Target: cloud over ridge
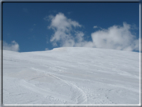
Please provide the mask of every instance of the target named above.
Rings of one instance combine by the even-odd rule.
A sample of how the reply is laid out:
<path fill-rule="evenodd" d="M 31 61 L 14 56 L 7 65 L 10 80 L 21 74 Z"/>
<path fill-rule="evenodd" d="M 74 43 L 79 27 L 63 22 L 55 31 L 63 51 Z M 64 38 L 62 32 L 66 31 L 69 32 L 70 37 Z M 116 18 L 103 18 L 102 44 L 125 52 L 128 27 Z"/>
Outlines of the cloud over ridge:
<path fill-rule="evenodd" d="M 123 26 L 114 25 L 106 29 L 104 29 L 98 30 L 90 34 L 92 40 L 88 41 L 84 39 L 84 35 L 86 35 L 81 31 L 80 31 L 75 28 L 80 28 L 83 26 L 79 24 L 79 22 L 72 20 L 68 18 L 62 13 L 59 13 L 54 16 L 50 15 L 49 18 L 51 22 L 50 26 L 48 26 L 48 28 L 53 30 L 54 32 L 54 33 L 51 38 L 50 41 L 53 45 L 53 46 L 57 46 L 57 42 L 61 47 L 87 47 L 102 48 L 115 49 L 119 50 L 132 51 L 138 51 L 139 49 L 139 39 L 137 39 L 135 35 L 131 33 L 131 25 L 130 25 L 125 22 L 123 22 Z M 97 28 L 97 26 L 94 27 Z"/>
<path fill-rule="evenodd" d="M 55 32 L 51 39 L 50 38 L 51 43 L 52 41 L 55 46 L 56 44 L 56 42 L 60 42 L 61 46 L 66 46 L 64 45 L 68 46 L 72 46 L 74 45 L 74 41 L 71 35 L 71 30 L 72 32 L 73 28 L 80 27 L 82 26 L 77 22 L 67 18 L 65 16 L 63 13 L 58 13 L 55 17 L 50 15 L 49 17 L 51 20 L 51 25 L 47 28 L 52 29 L 55 31 Z"/>
<path fill-rule="evenodd" d="M 12 41 L 11 44 L 9 44 L 3 41 L 3 51 L 4 50 L 17 51 L 19 51 L 19 45 L 16 41 Z M 1 47 L 1 43 L 2 41 L 0 41 L 0 45 Z"/>
<path fill-rule="evenodd" d="M 114 25 L 114 26 L 107 28 L 109 29 L 101 30 L 97 31 L 91 34 L 92 39 L 93 41 L 94 47 L 101 48 L 107 48 L 121 50 L 129 50 L 127 51 L 138 50 L 139 48 L 139 40 L 135 38 L 135 34 L 134 36 L 130 31 L 130 25 L 124 22 L 123 25 L 124 26 L 118 26 Z"/>

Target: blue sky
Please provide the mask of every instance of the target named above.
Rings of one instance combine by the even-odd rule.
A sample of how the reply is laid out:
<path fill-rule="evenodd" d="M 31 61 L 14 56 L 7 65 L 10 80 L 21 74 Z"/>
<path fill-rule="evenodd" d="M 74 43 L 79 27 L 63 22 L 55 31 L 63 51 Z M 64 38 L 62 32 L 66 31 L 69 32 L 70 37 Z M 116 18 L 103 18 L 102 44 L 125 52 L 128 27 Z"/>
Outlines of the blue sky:
<path fill-rule="evenodd" d="M 54 48 L 61 47 L 67 47 L 65 46 L 74 47 L 87 47 L 102 48 L 106 48 L 130 51 L 138 51 L 139 25 L 139 3 L 3 3 L 3 33 L 4 49 L 22 52 L 35 51 L 39 51 L 50 50 Z"/>

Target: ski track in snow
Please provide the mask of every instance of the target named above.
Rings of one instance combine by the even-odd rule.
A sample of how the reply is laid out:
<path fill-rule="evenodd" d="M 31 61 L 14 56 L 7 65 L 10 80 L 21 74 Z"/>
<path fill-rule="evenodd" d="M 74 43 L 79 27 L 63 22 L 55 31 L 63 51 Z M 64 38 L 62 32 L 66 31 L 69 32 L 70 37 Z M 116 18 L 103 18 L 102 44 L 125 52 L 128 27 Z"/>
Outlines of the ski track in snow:
<path fill-rule="evenodd" d="M 132 52 L 119 51 L 87 48 L 64 48 L 58 49 L 58 48 L 50 51 L 40 52 L 29 52 L 21 53 L 8 51 L 4 51 L 4 70 L 3 68 L 4 76 L 4 104 L 16 104 L 14 103 L 21 104 L 138 104 L 138 89 L 139 85 L 138 82 L 139 78 L 138 67 L 138 53 Z"/>
<path fill-rule="evenodd" d="M 74 84 L 65 80 L 62 79 L 58 77 L 53 74 L 49 73 L 47 73 L 44 71 L 34 68 L 31 69 L 41 72 L 43 72 L 49 75 L 50 76 L 55 78 L 64 83 L 68 86 L 72 88 L 70 89 L 74 89 L 72 90 L 73 92 L 72 98 L 75 99 L 73 98 L 77 99 L 77 102 L 75 103 L 79 104 L 82 103 L 86 103 L 87 102 L 87 98 L 86 95 L 83 90 L 78 87 Z M 46 94 L 45 92 L 44 96 Z M 38 88 L 37 87 L 37 89 L 38 89 Z M 77 94 L 79 95 L 76 95 Z"/>

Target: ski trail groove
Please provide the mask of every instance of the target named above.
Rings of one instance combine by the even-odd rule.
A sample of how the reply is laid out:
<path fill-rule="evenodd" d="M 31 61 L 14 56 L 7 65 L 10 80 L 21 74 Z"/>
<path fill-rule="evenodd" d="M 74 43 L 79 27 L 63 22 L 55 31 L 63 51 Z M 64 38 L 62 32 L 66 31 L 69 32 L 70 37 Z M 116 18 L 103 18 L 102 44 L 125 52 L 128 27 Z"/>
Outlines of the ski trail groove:
<path fill-rule="evenodd" d="M 54 75 L 50 74 L 49 75 L 51 76 L 58 79 L 63 82 L 67 84 L 68 86 L 72 87 L 72 88 L 75 92 L 73 93 L 76 93 L 76 90 L 79 94 L 80 93 L 78 97 L 75 95 L 77 98 L 77 102 L 78 104 L 87 102 L 87 97 L 83 90 L 74 84 L 66 81 Z"/>
<path fill-rule="evenodd" d="M 20 85 L 28 89 L 33 91 L 34 92 L 38 93 L 44 96 L 45 98 L 46 96 L 46 95 L 49 91 L 48 90 L 44 90 L 44 89 L 38 87 L 31 83 L 26 82 L 28 81 L 22 80 L 20 81 Z M 50 93 L 51 93 L 51 92 L 50 91 Z"/>
<path fill-rule="evenodd" d="M 84 103 L 88 102 L 87 101 L 87 97 L 85 92 L 80 88 L 76 85 L 70 82 L 66 82 L 68 81 L 62 79 L 57 76 L 54 75 L 56 74 L 52 74 L 48 72 L 48 73 L 42 70 L 37 69 L 35 68 L 31 68 L 34 70 L 43 72 L 48 75 L 57 79 L 61 81 L 70 87 L 71 87 L 72 90 L 73 88 L 74 95 L 73 93 L 72 97 L 76 96 L 77 104 Z M 78 94 L 80 95 L 77 95 Z"/>

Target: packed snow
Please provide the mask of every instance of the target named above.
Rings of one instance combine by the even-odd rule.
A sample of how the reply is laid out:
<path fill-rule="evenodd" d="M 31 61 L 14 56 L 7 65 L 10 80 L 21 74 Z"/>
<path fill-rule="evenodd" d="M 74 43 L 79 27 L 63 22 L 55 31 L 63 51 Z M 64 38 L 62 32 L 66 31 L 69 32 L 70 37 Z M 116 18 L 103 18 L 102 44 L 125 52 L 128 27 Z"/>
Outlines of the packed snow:
<path fill-rule="evenodd" d="M 62 48 L 56 48 L 52 50 L 47 51 L 25 52 L 17 52 L 5 50 L 3 52 L 3 101 L 5 105 L 8 104 L 139 104 L 139 53 L 135 52 L 130 52 L 117 50 L 105 49 L 90 48 L 78 47 L 64 47 Z"/>

